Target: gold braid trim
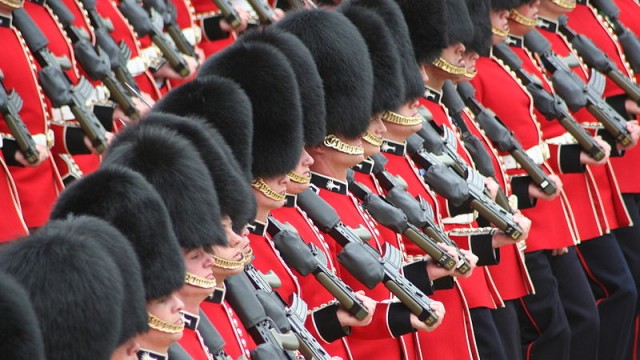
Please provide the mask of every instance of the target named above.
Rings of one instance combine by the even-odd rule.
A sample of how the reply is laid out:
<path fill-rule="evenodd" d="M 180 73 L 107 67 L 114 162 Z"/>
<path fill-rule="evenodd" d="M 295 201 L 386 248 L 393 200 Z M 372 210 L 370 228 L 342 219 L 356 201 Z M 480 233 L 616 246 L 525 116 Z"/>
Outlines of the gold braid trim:
<path fill-rule="evenodd" d="M 210 289 L 214 288 L 217 284 L 215 279 L 208 279 L 201 277 L 189 272 L 186 272 L 185 279 L 185 283 L 193 286 L 205 289 Z"/>
<path fill-rule="evenodd" d="M 346 143 L 334 135 L 333 134 L 325 136 L 323 143 L 326 147 L 332 148 L 340 152 L 351 155 L 364 155 L 364 148 L 360 146 L 354 146 Z"/>
<path fill-rule="evenodd" d="M 24 4 L 24 0 L 0 0 L 0 4 L 1 3 L 13 9 L 17 9 L 22 8 Z"/>
<path fill-rule="evenodd" d="M 383 139 L 381 138 L 376 137 L 376 136 L 368 131 L 367 131 L 363 137 L 362 138 L 363 140 L 372 145 L 378 147 L 382 145 L 383 143 Z"/>
<path fill-rule="evenodd" d="M 391 123 L 406 126 L 414 126 L 420 124 L 423 120 L 422 116 L 418 116 L 412 117 L 404 116 L 390 111 L 386 111 L 382 113 L 382 120 Z"/>
<path fill-rule="evenodd" d="M 492 33 L 497 36 L 500 37 L 506 37 L 509 33 L 509 31 L 507 30 L 503 30 L 496 27 L 492 26 Z"/>
<path fill-rule="evenodd" d="M 213 266 L 216 267 L 229 270 L 235 270 L 243 267 L 250 262 L 253 256 L 253 252 L 251 248 L 247 253 L 243 254 L 243 259 L 238 261 L 236 260 L 230 260 L 221 258 L 211 254 L 213 258 L 214 262 Z"/>
<path fill-rule="evenodd" d="M 459 66 L 452 64 L 446 60 L 441 57 L 439 57 L 431 63 L 433 64 L 433 65 L 442 70 L 450 74 L 455 75 L 463 75 L 467 69 L 463 66 Z"/>
<path fill-rule="evenodd" d="M 551 2 L 563 8 L 568 9 L 574 9 L 576 6 L 576 1 L 564 0 L 551 0 Z"/>
<path fill-rule="evenodd" d="M 465 77 L 471 79 L 475 78 L 476 74 L 477 76 L 477 71 L 478 70 L 474 71 L 465 70 L 464 78 Z"/>
<path fill-rule="evenodd" d="M 534 18 L 528 17 L 524 15 L 515 9 L 511 9 L 509 16 L 509 20 L 510 19 L 518 23 L 527 27 L 533 27 L 537 24 L 537 20 Z"/>
<path fill-rule="evenodd" d="M 302 175 L 299 174 L 294 171 L 292 171 L 287 174 L 291 181 L 295 183 L 302 184 L 309 184 L 311 180 L 311 177 Z"/>
<path fill-rule="evenodd" d="M 276 192 L 267 184 L 262 179 L 258 177 L 258 178 L 254 179 L 251 184 L 253 188 L 254 188 L 263 194 L 267 197 L 275 201 L 281 201 L 286 198 L 286 194 L 281 194 Z"/>
<path fill-rule="evenodd" d="M 165 321 L 160 319 L 154 315 L 148 312 L 148 324 L 150 328 L 166 333 L 175 334 L 183 332 L 184 328 L 184 323 L 178 324 L 171 324 Z"/>

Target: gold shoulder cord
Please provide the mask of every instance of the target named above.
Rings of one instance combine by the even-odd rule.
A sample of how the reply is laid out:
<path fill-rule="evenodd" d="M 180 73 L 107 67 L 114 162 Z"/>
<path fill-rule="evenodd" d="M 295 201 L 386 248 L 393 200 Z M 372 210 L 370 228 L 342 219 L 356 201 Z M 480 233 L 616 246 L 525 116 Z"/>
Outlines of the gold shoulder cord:
<path fill-rule="evenodd" d="M 184 329 L 184 323 L 178 324 L 171 324 L 165 321 L 160 319 L 154 315 L 148 312 L 148 324 L 150 328 L 166 333 L 173 334 L 181 333 Z"/>
<path fill-rule="evenodd" d="M 390 111 L 386 111 L 382 113 L 382 120 L 386 122 L 406 126 L 414 126 L 422 123 L 423 119 L 421 116 L 410 117 L 401 115 Z"/>
<path fill-rule="evenodd" d="M 328 147 L 336 150 L 343 153 L 351 155 L 364 155 L 364 148 L 359 146 L 354 146 L 346 143 L 334 135 L 330 134 L 332 135 L 327 135 L 324 139 L 323 144 Z"/>

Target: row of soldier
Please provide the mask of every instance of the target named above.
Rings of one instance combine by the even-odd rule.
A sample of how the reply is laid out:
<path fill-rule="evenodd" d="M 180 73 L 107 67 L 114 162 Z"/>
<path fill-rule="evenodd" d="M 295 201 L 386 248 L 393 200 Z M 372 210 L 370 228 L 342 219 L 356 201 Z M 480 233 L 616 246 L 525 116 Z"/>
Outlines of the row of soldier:
<path fill-rule="evenodd" d="M 3 140 L 2 239 L 9 242 L 0 251 L 5 301 L 2 313 L 12 337 L 1 343 L 11 358 L 212 359 L 370 358 L 519 359 L 634 359 L 638 352 L 638 314 L 640 190 L 636 168 L 640 90 L 632 70 L 640 70 L 640 48 L 633 19 L 640 6 L 635 1 L 499 0 L 357 0 L 283 13 L 252 1 L 259 19 L 275 24 L 245 31 L 248 12 L 227 7 L 214 15 L 212 3 L 162 2 L 51 0 L 25 3 L 0 1 L 0 39 L 12 56 L 3 58 Z"/>

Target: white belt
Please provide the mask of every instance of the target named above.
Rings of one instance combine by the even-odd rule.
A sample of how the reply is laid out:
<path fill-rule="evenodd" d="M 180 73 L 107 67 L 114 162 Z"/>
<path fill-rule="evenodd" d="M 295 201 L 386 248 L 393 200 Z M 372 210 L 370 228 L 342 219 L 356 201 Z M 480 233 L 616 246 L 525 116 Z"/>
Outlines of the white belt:
<path fill-rule="evenodd" d="M 152 66 L 162 60 L 163 55 L 159 48 L 154 45 L 152 45 L 148 47 L 141 50 L 139 56 L 145 58 L 146 58 L 147 62 L 148 62 L 148 66 Z"/>
<path fill-rule="evenodd" d="M 107 87 L 103 85 L 96 85 L 95 87 L 94 85 L 92 92 L 91 97 L 89 100 L 91 104 L 89 105 L 100 104 L 104 104 L 109 103 L 110 93 Z"/>
<path fill-rule="evenodd" d="M 183 33 L 188 42 L 193 46 L 194 46 L 199 43 L 202 39 L 202 30 L 200 27 L 196 26 L 191 26 L 193 27 L 186 28 L 182 30 Z"/>
<path fill-rule="evenodd" d="M 544 141 L 548 144 L 557 145 L 562 145 L 577 144 L 577 140 L 569 133 L 567 132 L 562 135 L 549 139 L 548 139 Z"/>
<path fill-rule="evenodd" d="M 474 222 L 477 218 L 477 214 L 475 211 L 471 213 L 460 214 L 453 217 L 442 218 L 442 222 L 444 224 L 470 224 Z"/>
<path fill-rule="evenodd" d="M 550 157 L 549 147 L 547 143 L 543 143 L 526 150 L 527 155 L 537 164 L 541 164 Z M 520 164 L 510 155 L 501 156 L 506 169 L 509 170 L 514 169 L 521 168 Z"/>
<path fill-rule="evenodd" d="M 67 121 L 75 119 L 75 115 L 71 112 L 70 107 L 65 105 L 59 108 L 52 108 L 52 117 L 54 122 L 61 124 Z"/>
<path fill-rule="evenodd" d="M 33 139 L 36 144 L 44 146 L 48 148 L 52 148 L 55 142 L 55 138 L 54 133 L 52 129 L 48 129 L 46 134 L 42 133 L 35 134 L 31 135 Z M 0 133 L 0 148 L 2 147 L 2 143 L 4 138 L 11 140 L 15 140 L 14 136 L 9 133 Z"/>
<path fill-rule="evenodd" d="M 127 68 L 133 77 L 141 75 L 148 69 L 150 62 L 146 56 L 137 56 L 127 61 Z"/>
<path fill-rule="evenodd" d="M 92 88 L 91 96 L 85 105 L 91 110 L 94 104 L 109 104 L 110 102 L 109 98 L 110 94 L 109 90 L 103 85 L 97 85 Z M 54 122 L 61 124 L 65 122 L 65 121 L 74 120 L 75 116 L 67 105 L 57 108 L 52 108 L 52 118 Z"/>
<path fill-rule="evenodd" d="M 603 129 L 604 127 L 602 123 L 598 122 L 588 122 L 586 123 L 582 123 L 580 124 L 583 128 L 588 129 Z"/>

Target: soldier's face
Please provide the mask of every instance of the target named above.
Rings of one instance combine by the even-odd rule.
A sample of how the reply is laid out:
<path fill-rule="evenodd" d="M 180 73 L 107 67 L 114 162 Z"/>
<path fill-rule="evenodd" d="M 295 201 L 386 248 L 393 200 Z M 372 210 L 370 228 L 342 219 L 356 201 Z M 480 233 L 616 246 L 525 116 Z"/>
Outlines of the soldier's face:
<path fill-rule="evenodd" d="M 387 130 L 384 122 L 382 121 L 381 114 L 378 114 L 372 118 L 368 129 L 368 133 L 381 141 Z M 374 155 L 380 152 L 380 146 L 372 144 L 366 141 L 363 141 L 363 145 L 365 153 L 364 156 L 367 157 Z"/>
<path fill-rule="evenodd" d="M 396 124 L 388 122 L 385 122 L 387 133 L 386 137 L 391 140 L 394 140 L 400 142 L 419 131 L 422 127 L 422 123 L 415 125 L 411 126 Z M 408 101 L 395 111 L 400 115 L 408 117 L 416 117 L 420 115 L 418 113 L 419 103 L 418 99 Z"/>
<path fill-rule="evenodd" d="M 566 1 L 567 4 L 571 4 L 574 6 L 560 6 L 556 4 L 550 0 L 542 0 L 539 5 L 541 15 L 546 16 L 557 17 L 564 14 L 571 12 L 575 6 L 576 2 L 575 0 L 570 0 Z"/>
<path fill-rule="evenodd" d="M 159 299 L 150 300 L 146 305 L 147 311 L 161 320 L 171 324 L 179 325 L 183 323 L 183 320 L 180 311 L 184 310 L 184 303 L 179 298 L 176 291 L 170 295 Z M 151 329 L 148 334 L 151 336 L 156 336 L 161 338 L 170 344 L 180 339 L 183 333 L 172 334 L 161 332 L 157 330 Z"/>
<path fill-rule="evenodd" d="M 311 177 L 310 167 L 314 164 L 314 160 L 304 148 L 302 148 L 300 156 L 299 161 L 294 171 L 298 175 L 307 178 Z M 286 187 L 287 193 L 295 195 L 300 193 L 304 191 L 309 187 L 309 183 L 304 184 L 290 180 Z"/>
<path fill-rule="evenodd" d="M 214 245 L 212 248 L 213 255 L 226 260 L 241 261 L 245 258 L 245 254 L 249 253 L 251 249 L 246 226 L 240 234 L 235 233 L 232 227 L 232 223 L 229 217 L 225 216 L 222 221 L 223 227 L 227 236 L 228 246 L 224 246 Z M 239 273 L 243 270 L 243 266 L 236 269 L 225 269 L 214 266 L 211 268 L 214 275 L 220 284 L 227 276 L 231 276 Z"/>
<path fill-rule="evenodd" d="M 518 13 L 527 18 L 532 19 L 537 19 L 540 5 L 540 0 L 536 0 L 521 5 L 515 9 Z M 535 28 L 535 25 L 531 26 L 527 26 L 515 21 L 510 18 L 509 23 L 510 33 L 514 35 L 520 36 L 524 35 Z"/>
<path fill-rule="evenodd" d="M 254 195 L 259 209 L 267 210 L 271 210 L 279 208 L 284 206 L 285 200 L 275 200 L 267 196 L 261 192 L 253 188 Z M 263 178 L 264 183 L 270 188 L 277 193 L 281 195 L 286 194 L 287 186 L 290 181 L 286 173 L 282 175 L 270 178 Z"/>
<path fill-rule="evenodd" d="M 508 20 L 509 10 L 491 10 L 490 15 L 491 23 L 494 28 L 504 31 L 508 33 L 509 29 L 509 24 Z M 506 39 L 506 35 L 504 36 L 497 36 L 494 31 L 492 39 L 492 43 L 495 45 L 502 42 Z"/>
<path fill-rule="evenodd" d="M 212 268 L 213 263 L 213 259 L 202 247 L 191 250 L 183 250 L 183 258 L 186 271 L 199 277 L 211 280 L 215 279 Z M 214 291 L 211 289 L 206 289 L 188 285 L 186 285 L 180 292 L 181 296 L 184 293 L 195 296 L 202 295 L 203 300 Z"/>
<path fill-rule="evenodd" d="M 465 66 L 467 73 L 475 73 L 477 69 L 476 70 L 476 65 L 478 58 L 479 60 L 479 55 L 478 53 L 474 51 L 469 50 L 464 53 L 463 57 L 465 64 Z M 459 78 L 458 81 L 463 82 L 468 81 L 472 78 L 467 76 L 462 76 L 464 77 Z"/>

